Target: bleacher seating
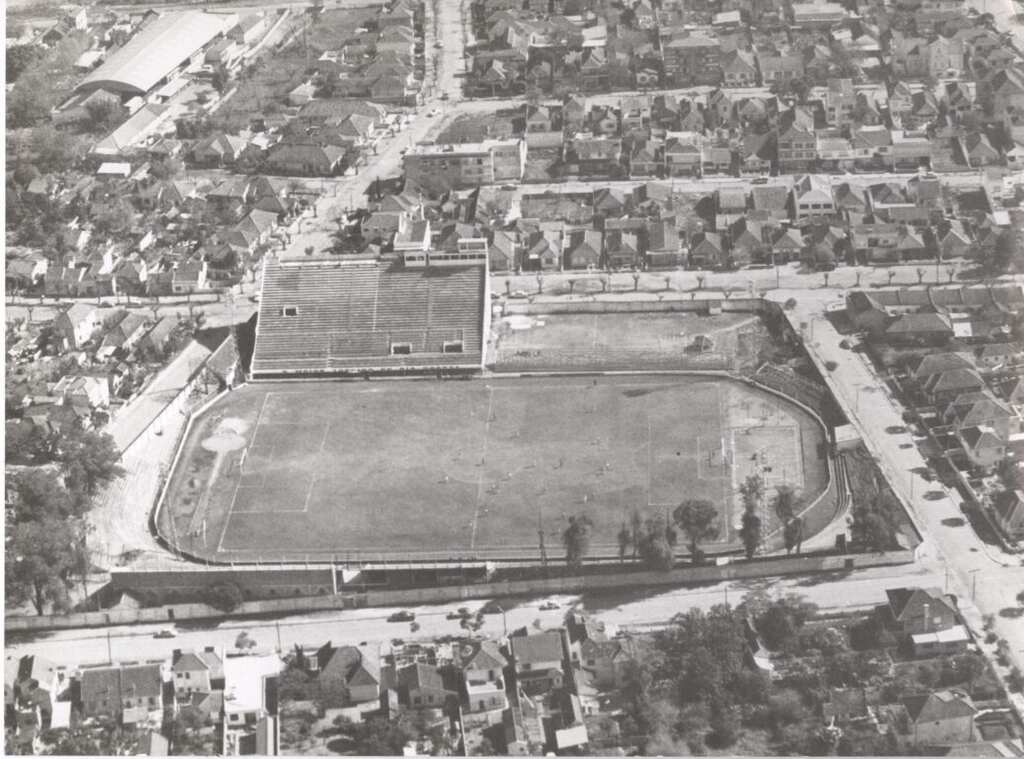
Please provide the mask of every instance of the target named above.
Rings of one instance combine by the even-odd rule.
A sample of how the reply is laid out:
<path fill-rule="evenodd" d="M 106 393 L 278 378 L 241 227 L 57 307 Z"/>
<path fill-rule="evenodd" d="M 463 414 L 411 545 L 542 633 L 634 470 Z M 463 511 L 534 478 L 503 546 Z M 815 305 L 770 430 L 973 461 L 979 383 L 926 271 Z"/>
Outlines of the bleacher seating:
<path fill-rule="evenodd" d="M 480 369 L 484 345 L 483 324 L 487 282 L 484 267 L 475 266 L 412 270 L 378 264 L 344 264 L 333 262 L 269 263 L 265 272 L 251 373 L 257 377 L 396 370 Z M 444 353 L 444 344 L 461 341 L 462 352 Z M 393 344 L 409 343 L 409 354 L 393 355 Z"/>

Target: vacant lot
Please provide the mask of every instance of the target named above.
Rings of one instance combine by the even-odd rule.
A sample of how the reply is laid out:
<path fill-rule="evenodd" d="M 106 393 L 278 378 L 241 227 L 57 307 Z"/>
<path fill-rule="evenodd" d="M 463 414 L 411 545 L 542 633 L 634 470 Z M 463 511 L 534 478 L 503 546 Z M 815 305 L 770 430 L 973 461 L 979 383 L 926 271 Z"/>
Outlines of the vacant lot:
<path fill-rule="evenodd" d="M 634 508 L 646 515 L 665 513 L 685 498 L 708 498 L 720 506 L 720 539 L 708 549 L 721 550 L 737 546 L 736 487 L 750 470 L 753 453 L 767 454 L 774 465 L 771 486 L 785 480 L 812 496 L 826 487 L 827 468 L 816 452 L 822 436 L 812 419 L 783 401 L 730 381 L 695 378 L 623 376 L 453 381 L 394 381 L 246 386 L 233 392 L 194 423 L 175 471 L 160 522 L 161 533 L 185 549 L 222 560 L 327 558 L 449 559 L 463 557 L 536 558 L 542 532 L 549 557 L 563 555 L 560 537 L 569 515 L 587 512 L 595 523 L 592 554 L 617 555 L 616 534 Z"/>

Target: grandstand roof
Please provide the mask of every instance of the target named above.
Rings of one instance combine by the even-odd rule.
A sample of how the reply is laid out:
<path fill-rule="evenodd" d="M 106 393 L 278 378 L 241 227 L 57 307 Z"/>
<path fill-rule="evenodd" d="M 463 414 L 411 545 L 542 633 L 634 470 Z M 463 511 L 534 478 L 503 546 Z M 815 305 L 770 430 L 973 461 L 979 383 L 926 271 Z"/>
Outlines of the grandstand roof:
<path fill-rule="evenodd" d="M 485 266 L 408 269 L 376 263 L 343 263 L 332 261 L 270 261 L 264 274 L 252 369 L 252 376 L 317 375 L 396 370 L 430 370 L 446 368 L 480 368 L 483 358 L 483 324 L 486 295 Z M 391 347 L 400 343 L 409 353 L 393 354 Z M 447 352 L 454 349 L 461 342 L 461 352 Z"/>
<path fill-rule="evenodd" d="M 147 93 L 175 68 L 236 22 L 234 14 L 212 14 L 199 11 L 186 11 L 163 15 L 134 36 L 127 44 L 109 56 L 105 62 L 81 82 L 76 89 L 83 90 L 102 88 L 114 91 L 136 94 Z"/>

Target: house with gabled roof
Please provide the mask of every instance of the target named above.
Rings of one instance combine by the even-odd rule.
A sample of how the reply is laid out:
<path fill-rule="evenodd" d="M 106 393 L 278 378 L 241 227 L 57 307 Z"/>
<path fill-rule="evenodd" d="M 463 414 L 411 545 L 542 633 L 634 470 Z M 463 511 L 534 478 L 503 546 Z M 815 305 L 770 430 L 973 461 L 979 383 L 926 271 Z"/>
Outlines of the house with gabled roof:
<path fill-rule="evenodd" d="M 578 230 L 570 233 L 566 242 L 565 261 L 566 268 L 577 269 L 598 268 L 602 263 L 603 234 L 596 230 Z"/>
<path fill-rule="evenodd" d="M 790 189 L 783 185 L 757 185 L 751 189 L 751 210 L 750 217 L 759 220 L 789 221 L 790 217 L 789 203 Z"/>
<path fill-rule="evenodd" d="M 793 205 L 797 220 L 810 218 L 832 216 L 835 212 L 835 204 L 830 183 L 827 178 L 816 174 L 806 174 L 799 178 L 793 186 Z"/>
<path fill-rule="evenodd" d="M 494 641 L 486 640 L 471 640 L 455 644 L 455 664 L 462 671 L 464 694 L 464 708 L 470 712 L 484 712 L 507 709 L 508 705 L 504 672 L 509 663 Z"/>
<path fill-rule="evenodd" d="M 956 368 L 939 372 L 931 375 L 921 383 L 922 390 L 932 403 L 936 405 L 952 400 L 962 393 L 981 391 L 985 386 L 984 382 L 974 369 Z"/>
<path fill-rule="evenodd" d="M 215 690 L 224 690 L 223 654 L 214 647 L 207 647 L 200 651 L 184 651 L 177 649 L 172 653 L 171 670 L 176 696 L 187 696 L 194 692 L 209 693 Z"/>
<path fill-rule="evenodd" d="M 421 662 L 417 662 L 397 667 L 390 664 L 381 667 L 381 687 L 387 692 L 396 695 L 393 699 L 389 695 L 389 702 L 393 705 L 397 704 L 398 710 L 439 710 L 445 708 L 449 701 L 457 698 L 458 694 L 446 687 L 442 675 L 435 666 Z"/>
<path fill-rule="evenodd" d="M 378 663 L 365 654 L 362 648 L 351 646 L 333 646 L 328 642 L 307 659 L 309 669 L 323 685 L 344 692 L 347 704 L 378 703 L 381 691 L 381 672 Z"/>
<path fill-rule="evenodd" d="M 689 261 L 691 267 L 704 269 L 723 266 L 727 263 L 725 249 L 721 234 L 713 232 L 699 232 L 692 237 L 690 242 Z"/>
<path fill-rule="evenodd" d="M 955 431 L 956 436 L 962 445 L 968 459 L 973 466 L 988 469 L 997 465 L 1002 462 L 1006 454 L 1006 443 L 992 427 L 980 425 L 960 428 Z"/>
<path fill-rule="evenodd" d="M 744 135 L 743 142 L 740 152 L 740 174 L 745 175 L 766 175 L 770 172 L 772 162 L 776 154 L 775 145 L 775 135 L 773 131 L 762 134 L 749 133 Z"/>
<path fill-rule="evenodd" d="M 1018 488 L 1013 490 L 1007 490 L 1000 493 L 994 498 L 992 511 L 1004 532 L 1013 540 L 1024 540 L 1024 490 Z"/>
<path fill-rule="evenodd" d="M 952 743 L 973 741 L 975 737 L 974 720 L 978 710 L 966 694 L 950 690 L 941 690 L 934 692 L 905 696 L 901 702 L 909 718 L 908 725 L 908 734 L 915 745 L 943 745 Z"/>
<path fill-rule="evenodd" d="M 671 134 L 667 136 L 664 148 L 665 165 L 667 174 L 672 177 L 681 176 L 696 176 L 700 173 L 702 156 L 700 136 L 695 133 L 683 133 Z"/>
<path fill-rule="evenodd" d="M 887 605 L 883 607 L 886 624 L 898 634 L 903 636 L 947 630 L 961 624 L 959 613 L 954 598 L 935 588 L 905 587 L 886 590 Z"/>
<path fill-rule="evenodd" d="M 901 344 L 934 345 L 943 345 L 953 337 L 953 329 L 949 317 L 943 314 L 931 312 L 922 313 L 906 313 L 899 316 L 886 328 L 885 337 L 889 342 Z"/>
<path fill-rule="evenodd" d="M 605 254 L 607 266 L 614 269 L 630 269 L 639 267 L 642 263 L 642 257 L 638 234 L 632 232 L 617 230 L 605 232 Z"/>
<path fill-rule="evenodd" d="M 130 665 L 83 669 L 79 679 L 79 689 L 82 715 L 87 718 L 111 718 L 125 725 L 161 720 L 163 711 L 163 680 L 160 665 Z"/>

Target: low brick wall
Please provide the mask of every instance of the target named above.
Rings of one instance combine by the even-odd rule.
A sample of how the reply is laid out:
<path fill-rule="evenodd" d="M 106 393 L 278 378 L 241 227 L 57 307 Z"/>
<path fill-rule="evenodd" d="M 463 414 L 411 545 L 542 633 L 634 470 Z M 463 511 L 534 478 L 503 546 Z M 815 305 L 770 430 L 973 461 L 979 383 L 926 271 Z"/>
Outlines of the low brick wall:
<path fill-rule="evenodd" d="M 762 313 L 780 309 L 778 305 L 760 298 L 748 297 L 712 300 L 706 299 L 684 299 L 673 293 L 676 297 L 657 300 L 602 300 L 597 298 L 584 300 L 545 300 L 543 296 L 528 300 L 506 300 L 503 306 L 503 314 L 524 315 L 576 314 L 687 312 L 708 313 L 711 306 L 720 307 L 723 312 L 745 312 Z"/>

